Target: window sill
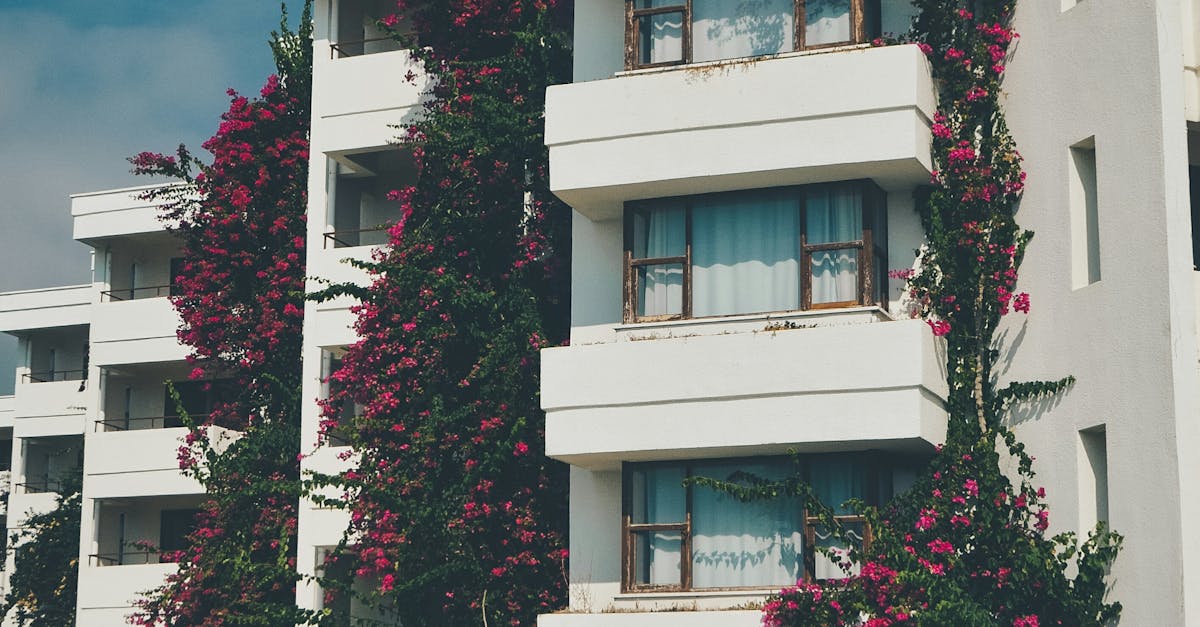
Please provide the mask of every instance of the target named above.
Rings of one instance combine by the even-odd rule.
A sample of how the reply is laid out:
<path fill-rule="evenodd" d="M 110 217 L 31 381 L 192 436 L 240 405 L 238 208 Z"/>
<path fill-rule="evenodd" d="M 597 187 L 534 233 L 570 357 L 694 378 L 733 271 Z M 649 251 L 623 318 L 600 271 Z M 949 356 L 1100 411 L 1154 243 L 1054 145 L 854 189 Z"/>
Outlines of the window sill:
<path fill-rule="evenodd" d="M 765 597 L 779 592 L 782 588 L 792 584 L 781 584 L 777 587 L 767 588 L 686 591 L 678 592 L 632 592 L 620 593 L 614 596 L 614 601 L 625 602 L 653 601 L 658 602 L 707 600 L 724 599 L 743 600 L 747 597 Z"/>
<path fill-rule="evenodd" d="M 742 333 L 770 332 L 800 328 L 852 325 L 891 321 L 896 319 L 882 308 L 877 306 L 861 306 L 838 309 L 823 309 L 724 316 L 622 324 L 613 327 L 619 341 L 628 341 Z"/>
<path fill-rule="evenodd" d="M 723 68 L 721 67 L 779 59 L 799 57 L 871 48 L 875 46 L 869 43 L 839 45 L 767 55 L 753 56 L 662 66 L 620 71 L 613 74 L 613 78 L 687 70 L 698 70 L 702 71 Z"/>

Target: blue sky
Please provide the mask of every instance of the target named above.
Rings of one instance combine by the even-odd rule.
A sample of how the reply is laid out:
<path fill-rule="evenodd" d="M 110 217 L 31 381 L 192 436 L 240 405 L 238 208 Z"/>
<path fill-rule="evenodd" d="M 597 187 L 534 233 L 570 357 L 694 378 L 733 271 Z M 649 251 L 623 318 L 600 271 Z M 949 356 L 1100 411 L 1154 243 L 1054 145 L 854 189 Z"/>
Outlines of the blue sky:
<path fill-rule="evenodd" d="M 88 248 L 72 240 L 68 194 L 151 183 L 131 175 L 125 158 L 144 150 L 167 152 L 182 142 L 201 153 L 199 145 L 216 130 L 219 116 L 228 106 L 227 87 L 254 94 L 274 68 L 266 39 L 279 24 L 280 2 L 273 0 L 0 0 L 0 291 L 90 282 Z M 14 342 L 0 333 L 0 394 L 11 392 Z M 287 0 L 292 25 L 298 19 L 303 0 Z"/>

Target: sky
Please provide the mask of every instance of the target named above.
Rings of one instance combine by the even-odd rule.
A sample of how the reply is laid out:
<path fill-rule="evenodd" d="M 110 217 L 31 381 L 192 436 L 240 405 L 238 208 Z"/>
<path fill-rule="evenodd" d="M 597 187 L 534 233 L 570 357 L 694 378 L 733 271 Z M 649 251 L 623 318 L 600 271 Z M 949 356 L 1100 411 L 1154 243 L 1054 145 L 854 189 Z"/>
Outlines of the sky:
<path fill-rule="evenodd" d="M 274 68 L 267 40 L 281 19 L 279 0 L 0 0 L 0 291 L 88 283 L 91 279 L 88 247 L 72 240 L 69 194 L 140 185 L 156 181 L 131 175 L 126 158 L 142 151 L 171 152 L 182 142 L 206 158 L 199 145 L 214 133 L 229 102 L 228 88 L 254 95 Z M 0 333 L 0 395 L 12 392 L 16 340 Z M 302 0 L 286 0 L 293 29 L 302 7 Z"/>

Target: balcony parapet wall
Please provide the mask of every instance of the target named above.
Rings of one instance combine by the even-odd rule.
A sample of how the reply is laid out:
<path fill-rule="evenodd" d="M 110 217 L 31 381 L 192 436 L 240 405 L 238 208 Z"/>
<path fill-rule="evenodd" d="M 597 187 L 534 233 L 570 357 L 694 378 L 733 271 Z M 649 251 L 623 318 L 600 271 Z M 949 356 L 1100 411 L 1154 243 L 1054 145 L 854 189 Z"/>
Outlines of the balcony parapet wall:
<path fill-rule="evenodd" d="M 624 73 L 613 78 L 551 87 L 547 91 L 546 142 L 551 154 L 551 189 L 570 205 L 594 221 L 620 216 L 622 202 L 637 199 L 870 177 L 889 191 L 928 182 L 930 174 L 930 123 L 937 102 L 928 62 L 915 44 L 875 48 L 857 48 L 820 53 L 793 53 L 768 58 Z"/>

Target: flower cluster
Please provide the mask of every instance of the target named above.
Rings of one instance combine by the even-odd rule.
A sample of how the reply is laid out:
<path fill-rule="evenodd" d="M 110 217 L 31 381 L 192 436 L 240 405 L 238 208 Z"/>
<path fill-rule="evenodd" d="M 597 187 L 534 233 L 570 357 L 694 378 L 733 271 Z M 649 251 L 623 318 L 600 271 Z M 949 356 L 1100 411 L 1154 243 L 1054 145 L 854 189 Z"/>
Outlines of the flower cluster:
<path fill-rule="evenodd" d="M 301 491 L 298 457 L 300 435 L 299 402 L 309 148 L 311 41 L 311 7 L 308 3 L 296 34 L 285 29 L 271 41 L 281 77 L 271 76 L 256 99 L 229 92 L 231 101 L 215 135 L 202 145 L 214 156 L 210 164 L 202 163 L 181 146 L 174 157 L 143 152 L 130 160 L 136 173 L 176 177 L 183 184 L 153 189 L 146 197 L 162 206 L 160 217 L 181 242 L 183 260 L 173 287 L 172 301 L 181 318 L 179 341 L 190 348 L 191 379 L 201 381 L 217 399 L 207 417 L 182 416 L 190 431 L 179 453 L 181 468 L 203 484 L 206 495 L 185 548 L 169 556 L 181 565 L 160 588 L 146 593 L 131 621 L 139 625 L 295 624 L 306 620 L 294 603 L 297 507 Z M 241 437 L 218 436 L 229 430 L 239 431 Z"/>

